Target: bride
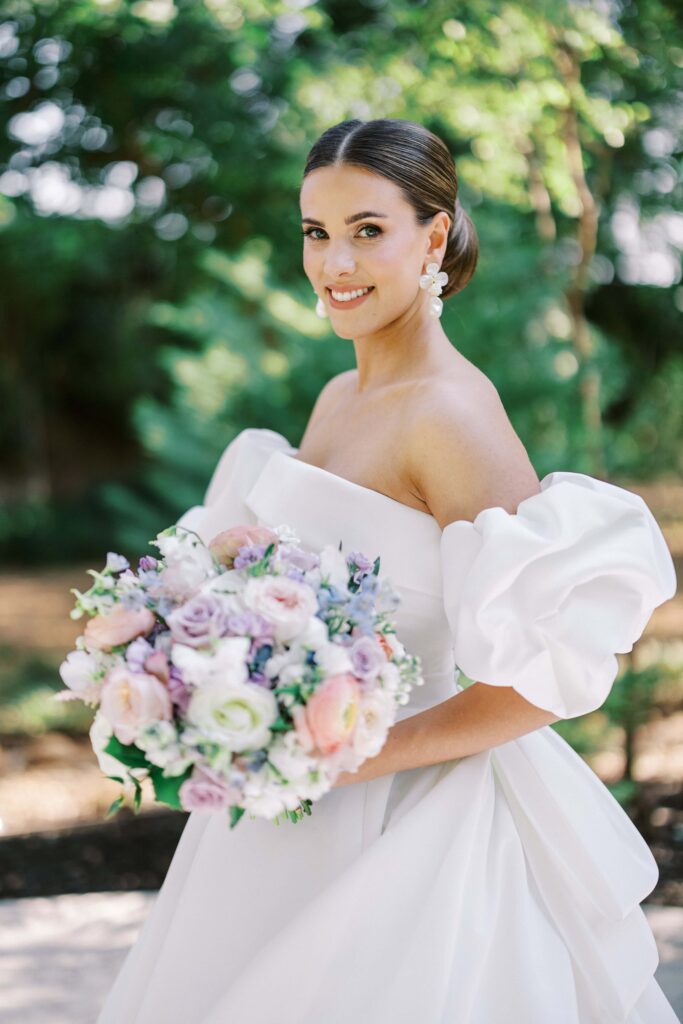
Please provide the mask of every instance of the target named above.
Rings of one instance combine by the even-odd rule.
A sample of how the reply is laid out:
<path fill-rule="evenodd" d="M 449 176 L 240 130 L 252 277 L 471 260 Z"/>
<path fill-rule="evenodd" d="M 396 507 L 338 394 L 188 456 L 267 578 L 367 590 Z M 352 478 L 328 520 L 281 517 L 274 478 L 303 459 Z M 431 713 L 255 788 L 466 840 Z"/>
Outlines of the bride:
<path fill-rule="evenodd" d="M 420 125 L 400 119 L 347 120 L 323 132 L 308 156 L 300 192 L 304 270 L 336 335 L 354 343 L 356 367 L 329 380 L 317 400 L 299 447 L 272 430 L 251 426 L 231 441 L 218 462 L 203 501 L 178 520 L 207 540 L 234 523 L 290 524 L 307 547 L 336 542 L 376 557 L 400 594 L 398 637 L 421 658 L 426 683 L 400 712 L 384 748 L 315 803 L 312 815 L 295 824 L 247 818 L 231 831 L 224 816 L 195 811 L 189 816 L 163 886 L 101 1009 L 97 1024 L 675 1024 L 677 1018 L 654 978 L 658 951 L 640 903 L 657 884 L 657 866 L 644 840 L 604 784 L 551 726 L 601 707 L 618 673 L 617 653 L 629 652 L 656 607 L 674 595 L 677 580 L 663 535 L 643 499 L 627 490 L 581 473 L 558 470 L 539 480 L 491 381 L 453 346 L 440 324 L 442 302 L 465 288 L 477 265 L 478 243 L 473 223 L 460 205 L 454 160 L 442 140 Z"/>

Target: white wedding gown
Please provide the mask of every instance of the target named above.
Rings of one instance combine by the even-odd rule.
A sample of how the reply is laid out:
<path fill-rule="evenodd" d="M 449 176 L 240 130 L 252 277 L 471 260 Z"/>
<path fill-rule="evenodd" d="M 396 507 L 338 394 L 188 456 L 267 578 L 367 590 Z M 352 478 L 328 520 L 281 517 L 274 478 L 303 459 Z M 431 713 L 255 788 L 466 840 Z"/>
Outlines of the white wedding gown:
<path fill-rule="evenodd" d="M 324 795 L 298 824 L 245 817 L 231 831 L 226 814 L 191 813 L 155 902 L 106 999 L 96 1024 L 676 1024 L 678 1019 L 653 976 L 658 960 L 656 944 L 640 903 L 655 887 L 659 871 L 646 843 L 602 781 L 549 725 L 476 755 L 339 787 Z M 655 607 L 674 595 L 676 580 L 670 553 L 652 513 L 637 494 L 583 474 L 555 471 L 541 480 L 542 492 L 523 501 L 513 516 L 498 506 L 440 529 L 434 517 L 296 458 L 297 450 L 275 431 L 253 428 L 242 431 L 223 451 L 201 506 L 191 507 L 178 521 L 208 539 L 235 523 L 291 524 L 303 544 L 316 549 L 329 542 L 381 558 L 380 572 L 389 576 L 403 598 L 397 613 L 398 635 L 422 659 L 426 683 L 398 713 L 403 718 L 461 691 L 456 663 L 471 680 L 516 687 L 528 700 L 567 718 L 601 706 L 617 674 L 616 652 L 629 652 Z"/>

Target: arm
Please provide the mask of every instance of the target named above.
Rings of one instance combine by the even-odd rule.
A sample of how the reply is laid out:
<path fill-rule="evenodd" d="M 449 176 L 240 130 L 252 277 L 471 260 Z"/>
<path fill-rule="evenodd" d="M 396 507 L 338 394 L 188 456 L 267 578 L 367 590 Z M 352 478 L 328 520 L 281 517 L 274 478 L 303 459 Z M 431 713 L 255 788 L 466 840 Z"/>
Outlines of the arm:
<path fill-rule="evenodd" d="M 539 481 L 522 444 L 511 425 L 493 385 L 483 385 L 456 400 L 450 386 L 429 394 L 429 405 L 413 414 L 407 455 L 413 492 L 420 495 L 443 529 L 448 523 L 461 519 L 472 521 L 481 509 L 499 506 L 514 514 L 521 500 L 540 491 Z M 478 681 L 434 707 L 397 722 L 390 731 L 386 744 L 375 757 L 367 759 L 355 773 L 341 772 L 334 786 L 364 781 L 396 771 L 439 763 L 474 754 L 560 720 L 556 715 L 527 701 L 511 686 L 493 686 Z"/>

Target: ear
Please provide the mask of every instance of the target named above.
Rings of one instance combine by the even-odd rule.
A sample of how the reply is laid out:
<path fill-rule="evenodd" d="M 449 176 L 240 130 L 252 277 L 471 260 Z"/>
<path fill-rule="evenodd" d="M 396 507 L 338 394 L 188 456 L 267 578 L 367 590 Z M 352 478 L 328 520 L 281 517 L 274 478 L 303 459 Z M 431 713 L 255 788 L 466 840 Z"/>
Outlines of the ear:
<path fill-rule="evenodd" d="M 427 237 L 427 249 L 424 260 L 426 264 L 430 262 L 437 262 L 441 267 L 447 246 L 449 230 L 453 221 L 445 211 L 438 211 L 434 216 Z"/>

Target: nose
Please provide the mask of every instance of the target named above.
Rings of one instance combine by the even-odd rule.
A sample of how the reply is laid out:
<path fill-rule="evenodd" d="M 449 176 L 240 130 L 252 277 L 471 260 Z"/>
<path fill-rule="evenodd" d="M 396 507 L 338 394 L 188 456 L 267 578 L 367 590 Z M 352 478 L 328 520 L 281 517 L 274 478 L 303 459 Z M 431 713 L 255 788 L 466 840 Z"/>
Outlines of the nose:
<path fill-rule="evenodd" d="M 356 266 L 354 257 L 350 250 L 348 243 L 342 240 L 336 243 L 332 242 L 326 249 L 323 269 L 329 279 L 335 279 L 342 274 L 353 274 Z"/>

